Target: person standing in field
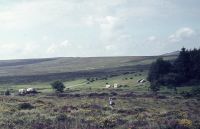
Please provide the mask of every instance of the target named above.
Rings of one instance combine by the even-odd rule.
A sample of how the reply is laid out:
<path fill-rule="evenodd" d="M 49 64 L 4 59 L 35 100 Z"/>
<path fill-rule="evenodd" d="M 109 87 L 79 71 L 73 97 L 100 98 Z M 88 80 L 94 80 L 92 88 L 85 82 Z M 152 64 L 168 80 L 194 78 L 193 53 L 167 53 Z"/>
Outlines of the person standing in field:
<path fill-rule="evenodd" d="M 109 97 L 109 104 L 112 109 L 114 104 L 113 102 L 113 99 Z"/>

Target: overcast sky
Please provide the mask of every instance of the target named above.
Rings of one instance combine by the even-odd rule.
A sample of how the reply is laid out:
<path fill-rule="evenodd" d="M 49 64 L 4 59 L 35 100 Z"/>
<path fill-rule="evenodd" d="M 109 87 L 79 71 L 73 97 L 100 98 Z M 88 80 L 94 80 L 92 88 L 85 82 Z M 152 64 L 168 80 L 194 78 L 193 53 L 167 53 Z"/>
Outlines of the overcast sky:
<path fill-rule="evenodd" d="M 126 56 L 149 55 L 157 55 L 178 50 L 184 46 L 188 48 L 200 47 L 200 0 L 0 0 L 0 59 L 38 58 L 49 57 L 63 57 L 102 56 Z"/>

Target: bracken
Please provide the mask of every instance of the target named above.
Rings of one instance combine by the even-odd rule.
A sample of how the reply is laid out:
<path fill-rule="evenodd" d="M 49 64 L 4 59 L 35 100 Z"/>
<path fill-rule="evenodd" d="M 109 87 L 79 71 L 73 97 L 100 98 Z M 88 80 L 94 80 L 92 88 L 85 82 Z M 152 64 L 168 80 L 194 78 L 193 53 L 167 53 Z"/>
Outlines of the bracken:
<path fill-rule="evenodd" d="M 186 127 L 191 127 L 192 125 L 192 121 L 188 119 L 182 119 L 178 121 L 178 124 Z"/>

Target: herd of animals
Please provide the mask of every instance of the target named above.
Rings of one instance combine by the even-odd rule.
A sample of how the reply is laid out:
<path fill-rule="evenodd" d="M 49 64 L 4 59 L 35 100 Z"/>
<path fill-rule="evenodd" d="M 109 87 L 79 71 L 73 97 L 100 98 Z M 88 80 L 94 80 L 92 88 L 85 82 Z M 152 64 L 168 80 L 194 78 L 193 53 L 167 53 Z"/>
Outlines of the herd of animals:
<path fill-rule="evenodd" d="M 115 85 L 106 84 L 105 88 L 118 88 L 118 84 L 116 83 L 113 84 Z M 141 79 L 137 81 L 137 83 L 142 84 L 143 84 L 147 81 L 145 79 Z"/>
<path fill-rule="evenodd" d="M 23 95 L 33 93 L 37 93 L 37 90 L 34 88 L 29 88 L 25 89 L 19 89 L 18 93 L 19 91 L 19 95 Z"/>
<path fill-rule="evenodd" d="M 36 89 L 34 88 L 28 88 L 26 89 L 19 89 L 18 91 L 19 95 L 23 95 L 33 93 L 38 93 Z M 113 84 L 115 85 L 106 84 L 106 87 L 104 88 L 118 88 L 118 84 L 116 83 Z M 147 81 L 145 79 L 141 79 L 136 82 L 140 83 L 144 83 Z"/>

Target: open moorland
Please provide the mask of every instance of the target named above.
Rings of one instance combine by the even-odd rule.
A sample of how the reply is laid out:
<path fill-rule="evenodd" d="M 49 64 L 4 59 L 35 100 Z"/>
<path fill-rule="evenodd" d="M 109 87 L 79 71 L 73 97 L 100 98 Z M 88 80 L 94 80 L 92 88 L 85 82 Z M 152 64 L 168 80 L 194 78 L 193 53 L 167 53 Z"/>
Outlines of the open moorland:
<path fill-rule="evenodd" d="M 115 58 L 108 57 L 106 58 L 85 58 L 87 59 L 78 58 L 73 61 L 66 61 L 72 58 L 63 58 L 32 60 L 27 60 L 5 61 L 0 62 L 1 72 L 0 78 L 1 82 L 0 93 L 1 91 L 0 102 L 0 128 L 5 129 L 200 129 L 200 99 L 197 97 L 190 97 L 182 96 L 180 93 L 184 91 L 190 91 L 193 86 L 178 87 L 177 89 L 178 95 L 172 90 L 162 87 L 157 96 L 154 95 L 149 89 L 150 82 L 138 83 L 138 80 L 144 79 L 146 80 L 150 63 L 154 61 L 157 57 L 123 57 Z M 64 81 L 65 88 L 63 93 L 55 93 L 50 84 L 53 81 L 59 79 Z M 18 95 L 18 90 L 24 88 L 29 88 L 31 87 L 37 89 L 37 94 Z M 118 88 L 106 88 L 106 85 L 113 85 L 118 84 Z M 4 93 L 7 88 L 10 91 L 11 95 L 5 97 Z M 114 106 L 109 105 L 109 97 L 113 98 Z M 173 60 L 176 56 L 166 56 L 165 59 L 169 60 Z M 41 79 L 37 78 L 44 77 Z"/>

